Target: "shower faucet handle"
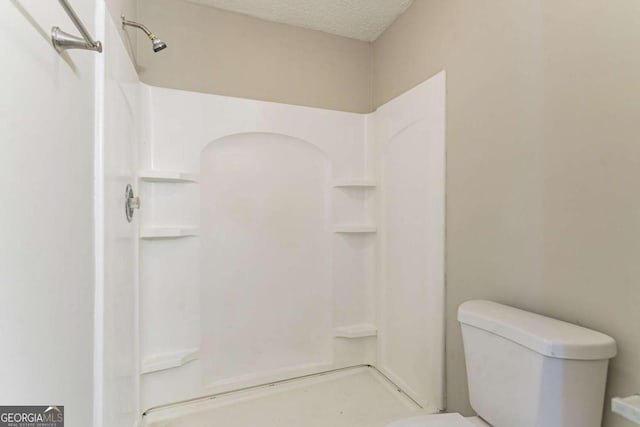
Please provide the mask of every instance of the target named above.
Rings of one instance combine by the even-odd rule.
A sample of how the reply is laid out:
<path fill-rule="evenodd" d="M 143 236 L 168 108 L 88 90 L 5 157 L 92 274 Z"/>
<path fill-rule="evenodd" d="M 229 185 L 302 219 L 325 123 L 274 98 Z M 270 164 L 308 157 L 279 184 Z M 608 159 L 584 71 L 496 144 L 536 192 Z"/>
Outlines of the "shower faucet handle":
<path fill-rule="evenodd" d="M 140 207 L 140 198 L 137 196 L 136 196 L 128 199 L 128 207 L 131 209 L 139 209 Z"/>
<path fill-rule="evenodd" d="M 126 218 L 128 222 L 132 222 L 133 217 L 135 209 L 140 209 L 140 198 L 134 195 L 133 189 L 131 185 L 127 184 L 125 191 L 125 210 Z"/>

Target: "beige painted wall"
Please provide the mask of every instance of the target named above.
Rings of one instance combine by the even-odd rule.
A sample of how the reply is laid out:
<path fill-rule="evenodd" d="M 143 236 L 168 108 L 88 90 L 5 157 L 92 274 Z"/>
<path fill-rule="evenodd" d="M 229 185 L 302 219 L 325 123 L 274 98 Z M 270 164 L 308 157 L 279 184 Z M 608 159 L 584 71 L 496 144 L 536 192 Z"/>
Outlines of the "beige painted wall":
<path fill-rule="evenodd" d="M 114 22 L 119 23 L 121 22 L 121 16 L 123 15 L 130 20 L 137 20 L 137 0 L 105 0 L 107 10 Z M 120 35 L 124 42 L 124 44 L 131 59 L 135 62 L 136 42 L 136 33 L 130 30 L 120 31 Z"/>
<path fill-rule="evenodd" d="M 570 321 L 608 333 L 618 340 L 620 354 L 611 365 L 608 396 L 640 392 L 640 143 L 640 3 L 636 0 L 489 0 L 418 0 L 374 45 L 374 105 L 378 106 L 444 68 L 448 79 L 447 114 L 447 298 L 448 394 L 449 410 L 469 412 L 462 342 L 456 318 L 456 307 L 465 300 L 483 297 Z M 607 403 L 605 427 L 632 426 L 609 412 Z"/>
<path fill-rule="evenodd" d="M 137 16 L 137 0 L 105 0 L 107 9 L 108 11 L 116 22 L 119 22 L 122 15 L 124 15 L 129 19 L 135 20 Z"/>
<path fill-rule="evenodd" d="M 138 38 L 138 63 L 141 80 L 152 85 L 247 98 L 355 112 L 371 112 L 371 44 L 323 33 L 265 21 L 179 0 L 139 0 L 139 19 L 168 44 L 169 48 L 159 53 L 153 53 L 148 40 L 143 37 Z"/>

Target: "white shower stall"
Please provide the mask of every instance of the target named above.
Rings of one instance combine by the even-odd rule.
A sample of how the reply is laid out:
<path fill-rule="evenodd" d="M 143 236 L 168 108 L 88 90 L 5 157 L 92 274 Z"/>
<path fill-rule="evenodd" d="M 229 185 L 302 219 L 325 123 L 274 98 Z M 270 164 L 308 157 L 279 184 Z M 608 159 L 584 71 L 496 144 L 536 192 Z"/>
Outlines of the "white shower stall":
<path fill-rule="evenodd" d="M 433 413 L 443 409 L 444 345 L 444 194 L 445 165 L 445 76 L 444 71 L 369 114 L 349 113 L 153 87 L 140 84 L 141 122 L 138 183 L 141 205 L 139 225 L 139 300 L 141 407 L 151 420 L 169 418 L 190 405 L 271 385 L 273 392 L 293 379 L 316 382 L 367 370 L 401 393 L 414 406 Z"/>
<path fill-rule="evenodd" d="M 443 409 L 444 312 L 445 73 L 441 73 L 366 115 L 151 87 L 141 83 L 127 50 L 125 30 L 101 2 L 78 2 L 77 11 L 104 47 L 103 53 L 79 50 L 56 52 L 47 33 L 52 26 L 70 26 L 66 13 L 54 2 L 2 2 L 0 20 L 9 35 L 0 41 L 6 56 L 5 78 L 7 95 L 0 104 L 4 117 L 0 131 L 5 149 L 0 159 L 5 210 L 6 234 L 0 245 L 3 294 L 0 313 L 5 341 L 13 344 L 0 363 L 0 376 L 8 386 L 0 390 L 4 404 L 59 404 L 66 407 L 69 426 L 179 425 L 175 418 L 207 413 L 206 426 L 217 420 L 222 426 L 367 425 L 414 411 L 436 412 Z M 129 223 L 124 212 L 126 184 L 133 185 L 141 206 Z M 30 81 L 33 90 L 27 91 L 14 81 Z M 340 423 L 324 417 L 345 415 Z M 334 408 L 333 416 L 317 408 Z M 276 413 L 270 424 L 263 416 Z"/>

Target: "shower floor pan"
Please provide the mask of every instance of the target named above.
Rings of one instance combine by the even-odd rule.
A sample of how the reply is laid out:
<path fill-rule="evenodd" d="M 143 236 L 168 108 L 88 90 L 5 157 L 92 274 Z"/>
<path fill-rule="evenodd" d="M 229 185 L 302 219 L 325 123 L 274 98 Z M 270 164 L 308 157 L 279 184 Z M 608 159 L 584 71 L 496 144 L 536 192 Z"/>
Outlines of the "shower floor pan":
<path fill-rule="evenodd" d="M 426 413 L 419 405 L 373 367 L 362 366 L 334 371 L 218 395 L 147 411 L 143 425 L 147 427 L 343 427 L 381 427 L 398 418 Z"/>

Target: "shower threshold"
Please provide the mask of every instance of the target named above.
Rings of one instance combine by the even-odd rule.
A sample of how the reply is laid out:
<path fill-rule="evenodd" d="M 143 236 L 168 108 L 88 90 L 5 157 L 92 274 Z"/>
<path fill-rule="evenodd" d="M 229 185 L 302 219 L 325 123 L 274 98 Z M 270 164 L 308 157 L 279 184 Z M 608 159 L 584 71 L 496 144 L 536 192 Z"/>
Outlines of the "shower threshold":
<path fill-rule="evenodd" d="M 362 365 L 353 367 L 335 370 L 248 388 L 152 409 L 145 413 L 143 426 L 148 427 L 208 427 L 212 426 L 243 427 L 382 427 L 395 419 L 426 413 L 419 405 L 373 366 Z"/>

